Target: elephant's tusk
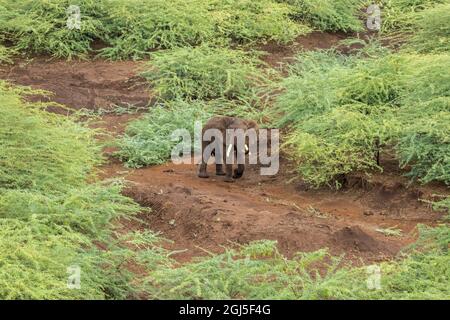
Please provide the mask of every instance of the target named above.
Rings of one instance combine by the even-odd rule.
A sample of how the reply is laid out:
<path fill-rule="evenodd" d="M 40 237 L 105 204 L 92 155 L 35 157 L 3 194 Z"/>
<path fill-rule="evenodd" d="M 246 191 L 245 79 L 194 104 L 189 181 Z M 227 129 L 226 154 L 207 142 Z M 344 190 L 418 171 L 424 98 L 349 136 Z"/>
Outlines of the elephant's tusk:
<path fill-rule="evenodd" d="M 227 157 L 231 156 L 230 155 L 231 150 L 233 145 L 231 144 L 230 143 L 227 149 Z"/>

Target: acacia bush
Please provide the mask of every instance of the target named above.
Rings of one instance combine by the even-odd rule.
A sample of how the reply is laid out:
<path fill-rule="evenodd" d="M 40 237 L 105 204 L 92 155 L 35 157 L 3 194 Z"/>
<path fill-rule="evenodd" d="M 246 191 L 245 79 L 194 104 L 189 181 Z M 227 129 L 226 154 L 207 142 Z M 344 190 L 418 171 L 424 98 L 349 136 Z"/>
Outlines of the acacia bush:
<path fill-rule="evenodd" d="M 150 50 L 172 48 L 210 43 L 217 45 L 227 45 L 231 42 L 241 44 L 259 41 L 273 41 L 287 43 L 299 35 L 309 32 L 309 28 L 289 19 L 290 7 L 272 0 L 265 0 L 256 2 L 247 0 L 210 0 L 206 1 L 192 0 L 82 0 L 71 1 L 67 0 L 43 1 L 27 0 L 23 1 L 0 0 L 0 40 L 11 42 L 19 52 L 42 53 L 58 57 L 86 57 L 87 54 L 97 52 L 97 47 L 101 47 L 98 53 L 103 57 L 111 59 L 146 59 Z M 70 5 L 80 6 L 81 28 L 71 30 L 67 27 L 68 9 Z"/>
<path fill-rule="evenodd" d="M 25 96 L 29 94 L 36 96 L 40 92 L 14 87 L 1 81 L 0 86 L 0 277 L 0 299 L 123 299 L 133 296 L 137 291 L 142 289 L 129 270 L 122 265 L 138 260 L 135 253 L 126 246 L 112 226 L 120 227 L 119 218 L 128 219 L 141 210 L 139 206 L 121 194 L 122 183 L 113 182 L 88 184 L 88 180 L 93 180 L 94 166 L 100 163 L 99 149 L 94 142 L 94 132 L 77 123 L 73 119 L 46 112 L 42 103 L 25 103 Z M 69 275 L 67 271 L 70 266 L 79 266 L 82 276 L 80 290 L 71 290 L 67 285 Z M 162 262 L 166 257 L 154 255 L 154 259 Z M 143 235 L 141 240 L 152 239 L 150 235 Z"/>
<path fill-rule="evenodd" d="M 209 9 L 219 34 L 223 37 L 238 43 L 249 43 L 257 41 L 267 41 L 271 40 L 280 43 L 288 43 L 300 35 L 308 33 L 310 29 L 307 25 L 296 23 L 288 18 L 293 9 L 292 7 L 272 0 L 262 0 L 258 1 L 246 0 L 207 0 Z"/>
<path fill-rule="evenodd" d="M 382 52 L 377 56 L 366 57 L 362 55 L 346 58 L 329 51 L 324 52 L 300 54 L 289 76 L 283 83 L 284 90 L 276 101 L 277 113 L 274 120 L 275 125 L 290 125 L 291 131 L 285 145 L 286 151 L 296 163 L 301 177 L 316 187 L 324 184 L 335 185 L 337 179 L 353 171 L 361 171 L 369 173 L 374 167 L 380 169 L 373 154 L 394 148 L 401 167 L 409 170 L 407 175 L 424 183 L 432 181 L 441 181 L 448 184 L 449 169 L 448 118 L 449 113 L 448 98 L 450 93 L 449 74 L 441 71 L 450 67 L 448 55 L 388 54 Z"/>
<path fill-rule="evenodd" d="M 101 55 L 110 59 L 127 58 L 139 59 L 147 56 L 150 49 L 164 49 L 184 46 L 195 45 L 212 40 L 215 36 L 215 29 L 214 22 L 209 16 L 208 9 L 204 1 L 194 0 L 133 0 L 129 1 L 115 0 L 108 4 L 103 22 L 108 28 L 107 39 L 109 46 L 101 50 Z"/>
<path fill-rule="evenodd" d="M 303 179 L 315 188 L 325 184 L 334 187 L 339 187 L 342 182 L 339 178 L 348 173 L 356 171 L 367 172 L 376 168 L 381 169 L 377 163 L 377 154 L 380 150 L 380 146 L 384 145 L 389 141 L 392 124 L 388 124 L 388 118 L 386 114 L 381 118 L 381 113 L 390 113 L 388 109 L 378 110 L 378 114 L 365 112 L 371 108 L 366 105 L 345 105 L 333 109 L 318 116 L 314 116 L 298 124 L 293 132 L 289 134 L 284 144 L 287 149 L 288 153 L 297 165 L 297 169 Z"/>
<path fill-rule="evenodd" d="M 170 158 L 172 149 L 179 142 L 172 140 L 171 136 L 172 132 L 177 129 L 188 129 L 192 138 L 194 131 L 194 125 L 196 121 L 202 123 L 210 117 L 211 113 L 202 102 L 189 102 L 178 100 L 156 106 L 140 119 L 130 122 L 127 127 L 124 135 L 118 141 L 119 150 L 115 155 L 130 167 L 141 167 L 147 165 L 161 164 L 165 162 Z"/>
<path fill-rule="evenodd" d="M 254 86 L 259 82 L 264 82 L 261 71 L 256 67 L 262 63 L 244 51 L 238 50 L 216 48 L 205 45 L 193 48 L 188 47 L 154 53 L 147 69 L 141 74 L 151 82 L 155 90 L 163 100 L 180 99 L 215 99 L 219 98 L 234 99 L 250 99 L 255 98 Z"/>
<path fill-rule="evenodd" d="M 91 45 L 94 40 L 101 40 L 105 38 L 106 30 L 101 20 L 106 9 L 105 5 L 106 1 L 84 0 L 68 1 L 70 0 L 42 1 L 28 0 L 20 1 L 0 0 L 0 8 L 4 9 L 0 11 L 0 38 L 10 41 L 19 52 L 43 53 L 66 58 L 86 56 L 91 50 Z M 70 5 L 77 5 L 81 8 L 82 22 L 80 30 L 74 29 L 70 30 L 67 26 L 67 21 L 68 17 L 67 10 Z"/>
<path fill-rule="evenodd" d="M 402 98 L 402 107 L 399 112 L 398 118 L 401 123 L 401 127 L 396 148 L 402 167 L 410 166 L 411 170 L 408 175 L 425 183 L 433 181 L 440 181 L 450 184 L 450 168 L 449 164 L 450 154 L 449 134 L 450 100 L 450 74 L 441 71 L 450 68 L 450 55 L 446 54 L 420 55 L 413 54 L 405 56 L 405 69 L 402 79 L 405 88 Z"/>
<path fill-rule="evenodd" d="M 342 31 L 346 32 L 359 31 L 363 31 L 363 24 L 359 17 L 359 10 L 364 6 L 364 1 L 358 0 L 277 0 L 280 2 L 285 2 L 291 5 L 293 9 L 291 15 L 295 19 L 303 23 L 311 25 L 314 28 L 321 31 Z"/>
<path fill-rule="evenodd" d="M 26 89 L 14 88 L 4 82 L 0 82 L 0 108 L 2 115 L 0 119 L 0 148 L 2 152 L 0 156 L 0 188 L 16 189 L 43 190 L 53 193 L 60 191 L 64 191 L 67 186 L 79 186 L 85 183 L 84 179 L 100 161 L 98 154 L 99 148 L 93 142 L 93 136 L 94 132 L 76 124 L 72 121 L 51 113 L 43 112 L 39 104 L 25 103 L 21 94 L 31 93 Z"/>
<path fill-rule="evenodd" d="M 408 42 L 408 47 L 420 53 L 429 52 L 437 53 L 440 52 L 450 52 L 450 1 L 446 1 L 445 3 L 420 12 L 415 14 L 415 21 L 413 26 L 414 30 L 414 34 Z"/>
<path fill-rule="evenodd" d="M 288 259 L 278 252 L 275 241 L 258 241 L 233 249 L 227 249 L 225 253 L 198 258 L 191 262 L 175 268 L 161 269 L 155 271 L 147 278 L 152 287 L 148 289 L 151 297 L 159 299 L 328 299 L 446 299 L 450 293 L 450 256 L 448 252 L 448 245 L 450 238 L 450 228 L 446 225 L 441 225 L 434 228 L 419 226 L 420 236 L 417 243 L 403 252 L 400 259 L 379 264 L 382 274 L 380 290 L 367 290 L 367 267 L 354 267 L 342 265 L 342 257 L 333 257 L 325 249 L 308 253 L 297 253 L 292 259 Z"/>
<path fill-rule="evenodd" d="M 432 8 L 436 5 L 448 2 L 448 0 L 382 0 L 380 2 L 382 13 L 382 19 L 381 32 L 386 35 L 391 35 L 399 32 L 404 33 L 414 32 L 416 22 L 418 17 L 422 11 Z"/>

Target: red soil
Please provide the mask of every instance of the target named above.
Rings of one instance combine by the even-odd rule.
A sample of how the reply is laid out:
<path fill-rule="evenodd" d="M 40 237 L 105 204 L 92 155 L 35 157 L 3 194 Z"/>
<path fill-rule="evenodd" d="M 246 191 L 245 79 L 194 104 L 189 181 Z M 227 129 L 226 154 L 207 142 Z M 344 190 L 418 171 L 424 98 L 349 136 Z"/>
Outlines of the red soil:
<path fill-rule="evenodd" d="M 89 61 L 81 61 L 75 60 L 71 61 L 51 60 L 44 58 L 36 58 L 29 60 L 19 60 L 13 65 L 6 65 L 0 66 L 0 78 L 16 84 L 30 86 L 35 89 L 43 89 L 55 93 L 51 100 L 75 109 L 87 108 L 92 109 L 108 109 L 115 105 L 125 105 L 129 104 L 142 107 L 147 105 L 150 100 L 150 95 L 147 89 L 148 83 L 137 75 L 138 71 L 142 66 L 142 62 L 125 61 L 111 62 L 101 60 Z"/>
<path fill-rule="evenodd" d="M 347 259 L 358 263 L 360 257 L 364 263 L 392 258 L 401 248 L 416 240 L 417 223 L 434 224 L 439 218 L 440 214 L 434 212 L 418 199 L 431 197 L 431 190 L 418 187 L 407 188 L 401 178 L 378 182 L 376 177 L 363 183 L 365 188 L 355 187 L 340 191 L 322 190 L 305 190 L 298 184 L 285 184 L 290 177 L 288 163 L 283 164 L 281 173 L 273 177 L 260 177 L 258 167 L 248 169 L 243 178 L 232 184 L 224 182 L 222 177 L 213 176 L 209 179 L 198 179 L 194 165 L 180 165 L 168 164 L 129 171 L 116 161 L 102 168 L 104 177 L 124 176 L 131 183 L 125 193 L 143 206 L 152 208 L 152 212 L 139 215 L 144 223 L 140 225 L 133 224 L 132 228 L 148 228 L 161 232 L 162 236 L 175 241 L 169 248 L 178 250 L 189 249 L 175 256 L 182 261 L 187 260 L 194 256 L 205 254 L 205 250 L 219 252 L 232 243 L 244 244 L 254 240 L 268 239 L 277 240 L 282 253 L 291 256 L 299 251 L 311 251 L 326 247 L 334 254 L 346 254 Z M 403 231 L 400 236 L 388 237 L 375 229 L 395 227 Z"/>

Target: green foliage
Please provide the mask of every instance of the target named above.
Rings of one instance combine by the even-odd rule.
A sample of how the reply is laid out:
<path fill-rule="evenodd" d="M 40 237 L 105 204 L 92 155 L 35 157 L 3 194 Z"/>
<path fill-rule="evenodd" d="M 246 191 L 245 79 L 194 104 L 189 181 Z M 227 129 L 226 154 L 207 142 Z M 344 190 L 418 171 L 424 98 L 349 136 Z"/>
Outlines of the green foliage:
<path fill-rule="evenodd" d="M 120 216 L 124 216 L 135 213 L 139 208 L 131 199 L 120 196 L 122 185 L 118 183 L 105 183 L 73 188 L 63 195 L 51 196 L 45 195 L 41 193 L 22 190 L 8 190 L 1 193 L 0 206 L 0 219 L 13 219 L 31 223 L 38 222 L 49 226 L 54 225 L 59 226 L 63 226 L 72 230 L 94 237 L 101 238 L 109 232 L 109 224 L 111 220 Z"/>
<path fill-rule="evenodd" d="M 256 241 L 237 250 L 228 248 L 224 254 L 209 256 L 179 267 L 162 270 L 156 270 L 149 278 L 152 284 L 150 293 L 153 298 L 162 299 L 292 299 L 298 299 L 303 292 L 306 297 L 314 298 L 314 293 L 309 291 L 323 281 L 325 280 L 313 271 L 309 273 L 309 268 L 313 263 L 320 264 L 325 258 L 330 257 L 325 250 L 306 254 L 299 254 L 294 260 L 288 260 L 278 252 L 274 241 Z M 329 268 L 331 274 L 339 259 L 333 259 L 333 264 Z"/>
<path fill-rule="evenodd" d="M 282 127 L 288 125 L 292 125 L 309 118 L 310 116 L 322 114 L 330 109 L 334 104 L 337 98 L 336 92 L 338 80 L 342 72 L 345 72 L 348 61 L 346 57 L 337 54 L 333 51 L 316 51 L 314 52 L 305 52 L 301 53 L 296 57 L 295 62 L 291 67 L 290 72 L 290 76 L 283 80 L 281 84 L 284 91 L 277 98 L 274 107 L 276 114 L 274 121 L 275 126 Z"/>
<path fill-rule="evenodd" d="M 397 149 L 401 165 L 410 167 L 411 169 L 408 175 L 425 183 L 433 181 L 440 181 L 450 184 L 450 146 L 449 139 L 450 133 L 449 129 L 450 109 L 450 74 L 441 71 L 450 68 L 450 57 L 447 53 L 439 55 L 414 55 L 406 56 L 406 65 L 402 79 L 404 83 L 405 91 L 402 97 L 402 107 L 398 116 L 401 123 L 401 129 L 399 135 Z"/>
<path fill-rule="evenodd" d="M 110 241 L 108 222 L 122 213 L 136 212 L 137 206 L 119 193 L 117 188 L 75 189 L 65 197 L 51 197 L 26 191 L 8 191 L 0 192 L 0 259 L 0 299 L 88 299 L 125 298 L 133 293 L 131 273 L 126 268 L 120 267 L 124 261 L 131 261 L 132 253 L 128 250 L 115 245 Z M 70 290 L 67 286 L 68 277 L 67 268 L 77 265 L 81 270 L 81 290 Z M 99 250 L 92 241 L 95 240 L 108 242 L 107 250 Z M 93 197 L 89 194 L 93 191 L 97 193 Z M 103 193 L 103 199 L 99 197 L 98 193 Z M 88 231 L 90 236 L 85 235 L 84 231 Z"/>
<path fill-rule="evenodd" d="M 373 154 L 382 150 L 384 146 L 396 145 L 397 154 L 401 167 L 409 169 L 408 175 L 425 183 L 432 181 L 442 181 L 448 184 L 450 171 L 448 135 L 450 82 L 449 74 L 441 71 L 450 68 L 449 55 L 386 54 L 380 51 L 374 56 L 366 57 L 362 55 L 346 58 L 329 51 L 324 52 L 303 53 L 298 56 L 289 76 L 283 84 L 285 90 L 276 101 L 277 114 L 273 122 L 279 126 L 290 125 L 293 129 L 286 142 L 287 152 L 296 162 L 302 178 L 316 186 L 323 184 L 334 184 L 333 180 L 347 173 L 360 170 L 367 172 L 377 167 Z"/>
<path fill-rule="evenodd" d="M 299 253 L 292 259 L 286 259 L 276 250 L 276 241 L 257 241 L 237 249 L 227 249 L 223 254 L 207 256 L 179 267 L 155 270 L 149 277 L 149 292 L 152 298 L 165 299 L 447 299 L 450 293 L 450 256 L 448 250 L 450 230 L 446 224 L 434 228 L 420 227 L 420 238 L 413 248 L 409 249 L 400 260 L 379 264 L 381 275 L 381 289 L 367 289 L 368 267 L 353 268 L 346 266 L 337 267 L 342 259 L 331 256 L 324 250 L 308 253 Z"/>
<path fill-rule="evenodd" d="M 105 35 L 105 29 L 100 19 L 105 9 L 104 5 L 106 1 L 86 0 L 81 0 L 71 1 L 67 0 L 47 1 L 40 1 L 28 0 L 20 1 L 0 0 L 0 6 L 5 9 L 0 11 L 0 36 L 13 43 L 18 51 L 50 54 L 56 57 L 65 57 L 69 58 L 79 56 L 84 56 L 91 51 L 91 43 L 97 39 L 103 39 Z M 76 28 L 71 30 L 66 26 L 68 17 L 67 9 L 71 5 L 77 5 L 81 8 L 82 22 L 80 31 Z"/>
<path fill-rule="evenodd" d="M 450 1 L 447 1 L 446 3 L 421 12 L 417 14 L 416 22 L 414 24 L 414 34 L 409 42 L 409 47 L 419 52 L 450 52 Z"/>
<path fill-rule="evenodd" d="M 10 49 L 5 47 L 1 45 L 0 46 L 0 64 L 5 63 L 10 63 L 13 61 L 10 58 L 11 54 L 11 50 Z"/>
<path fill-rule="evenodd" d="M 126 266 L 139 260 L 135 253 L 121 239 L 119 234 L 113 234 L 112 224 L 120 226 L 117 219 L 125 219 L 139 211 L 140 207 L 130 199 L 121 195 L 122 184 L 110 182 L 86 184 L 94 165 L 98 164 L 98 150 L 93 141 L 94 132 L 76 123 L 72 119 L 45 112 L 38 103 L 32 104 L 24 102 L 24 95 L 40 93 L 23 88 L 14 88 L 2 82 L 0 86 L 0 228 L 0 299 L 124 299 L 133 296 L 141 285 Z M 67 270 L 72 266 L 79 267 L 81 272 L 81 289 L 67 288 L 69 274 Z M 167 255 L 154 255 L 154 263 L 165 263 Z M 141 235 L 141 240 L 154 240 L 155 236 Z M 152 242 L 148 241 L 149 249 L 153 247 Z"/>
<path fill-rule="evenodd" d="M 307 26 L 295 23 L 287 18 L 292 9 L 291 7 L 271 0 L 261 0 L 257 1 L 247 0 L 209 0 L 208 3 L 210 11 L 219 34 L 224 37 L 240 43 L 248 43 L 257 40 L 272 40 L 277 42 L 286 43 L 292 40 L 297 36 L 308 33 L 310 31 Z"/>
<path fill-rule="evenodd" d="M 381 32 L 385 34 L 399 32 L 406 33 L 415 31 L 417 19 L 421 12 L 438 4 L 448 2 L 448 0 L 382 0 L 378 2 L 381 6 L 382 14 L 382 21 Z"/>
<path fill-rule="evenodd" d="M 118 144 L 121 149 L 115 154 L 130 167 L 140 167 L 145 165 L 162 164 L 170 158 L 173 147 L 178 144 L 178 140 L 172 140 L 171 134 L 174 130 L 181 129 L 187 129 L 190 133 L 192 138 L 194 131 L 194 125 L 196 120 L 202 123 L 211 116 L 210 112 L 206 111 L 205 105 L 200 102 L 173 101 L 164 105 L 155 106 L 143 117 L 130 123 L 127 127 L 125 135 L 119 140 Z"/>
<path fill-rule="evenodd" d="M 410 166 L 411 168 L 407 175 L 415 179 L 419 179 L 422 183 L 427 183 L 433 181 L 441 181 L 449 185 L 450 183 L 450 125 L 450 99 L 444 102 L 448 110 L 427 115 L 419 109 L 413 109 L 424 117 L 417 117 L 414 122 L 407 125 L 401 130 L 401 135 L 397 147 L 401 165 L 403 167 Z M 419 107 L 426 109 L 429 104 L 427 102 Z M 411 108 L 408 109 L 411 113 Z"/>
<path fill-rule="evenodd" d="M 127 58 L 139 59 L 147 56 L 150 49 L 169 48 L 190 45 L 195 45 L 209 41 L 215 37 L 215 27 L 204 1 L 194 0 L 126 0 L 114 0 L 107 5 L 107 14 L 104 19 L 104 23 L 108 28 L 107 42 L 111 45 L 102 50 L 101 55 L 112 59 Z"/>
<path fill-rule="evenodd" d="M 163 99 L 208 99 L 225 98 L 229 99 L 244 98 L 250 99 L 254 94 L 253 86 L 259 81 L 263 81 L 257 66 L 261 62 L 242 51 L 237 50 L 214 48 L 206 45 L 193 48 L 181 48 L 152 54 L 152 58 L 148 69 L 142 75 L 150 81 Z"/>
<path fill-rule="evenodd" d="M 342 31 L 346 32 L 357 31 L 363 31 L 363 26 L 361 21 L 359 18 L 359 11 L 362 7 L 365 1 L 357 0 L 278 0 L 281 2 L 285 2 L 293 6 L 293 11 L 292 16 L 297 20 L 310 25 L 314 28 L 321 31 Z"/>
<path fill-rule="evenodd" d="M 333 182 L 335 178 L 354 171 L 368 171 L 377 168 L 376 155 L 380 145 L 384 145 L 390 137 L 389 129 L 391 125 L 386 123 L 387 116 L 379 122 L 375 114 L 366 114 L 369 108 L 364 105 L 356 107 L 349 105 L 333 109 L 319 116 L 313 117 L 299 124 L 293 132 L 288 136 L 284 145 L 291 156 L 297 163 L 297 170 L 305 181 L 316 187 Z M 335 186 L 339 186 L 340 181 L 335 181 Z M 379 110 L 384 113 L 390 110 Z"/>
<path fill-rule="evenodd" d="M 50 54 L 57 57 L 83 57 L 92 52 L 99 42 L 105 47 L 99 51 L 101 56 L 112 59 L 141 59 L 147 57 L 150 50 L 172 48 L 189 45 L 193 46 L 203 43 L 226 44 L 232 41 L 244 43 L 273 40 L 277 42 L 289 42 L 297 36 L 308 32 L 309 28 L 288 19 L 289 7 L 271 0 L 264 0 L 256 2 L 248 0 L 228 0 L 224 1 L 212 0 L 203 1 L 199 0 L 80 0 L 72 1 L 66 0 L 44 1 L 27 0 L 18 2 L 13 0 L 0 0 L 0 41 L 11 41 L 19 51 Z M 81 29 L 70 30 L 67 26 L 68 15 L 67 10 L 70 5 L 79 5 L 81 13 Z"/>
<path fill-rule="evenodd" d="M 65 190 L 66 186 L 79 186 L 85 183 L 86 176 L 100 160 L 97 154 L 98 148 L 92 141 L 93 132 L 82 127 L 69 120 L 50 113 L 42 112 L 37 104 L 24 103 L 19 90 L 13 90 L 4 82 L 0 82 L 0 148 L 2 152 L 0 156 L 0 188 L 39 190 L 53 193 Z"/>

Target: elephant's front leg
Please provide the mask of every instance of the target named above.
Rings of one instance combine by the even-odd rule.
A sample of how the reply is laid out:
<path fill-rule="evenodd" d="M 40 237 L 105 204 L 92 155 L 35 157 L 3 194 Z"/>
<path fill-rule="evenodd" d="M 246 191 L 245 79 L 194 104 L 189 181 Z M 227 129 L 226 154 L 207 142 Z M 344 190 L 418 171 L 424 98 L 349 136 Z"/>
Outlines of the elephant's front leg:
<path fill-rule="evenodd" d="M 202 161 L 199 167 L 199 170 L 198 177 L 203 178 L 209 178 L 209 176 L 207 172 L 207 162 L 209 159 L 209 154 L 207 157 L 203 154 L 203 150 L 204 152 L 206 146 L 205 142 L 203 142 L 202 147 Z"/>
<path fill-rule="evenodd" d="M 216 164 L 216 175 L 220 176 L 224 176 L 226 174 L 223 170 L 223 165 L 221 164 Z"/>
<path fill-rule="evenodd" d="M 224 181 L 227 182 L 234 182 L 233 175 L 233 166 L 232 162 L 234 155 L 234 150 L 231 150 L 230 152 L 229 148 L 224 156 L 224 161 L 226 169 L 226 176 Z"/>
<path fill-rule="evenodd" d="M 242 177 L 245 170 L 245 164 L 238 164 L 238 166 L 236 170 L 235 169 L 233 178 L 238 179 Z"/>
<path fill-rule="evenodd" d="M 234 182 L 233 175 L 233 165 L 231 164 L 226 164 L 226 176 L 224 181 L 227 182 Z"/>

